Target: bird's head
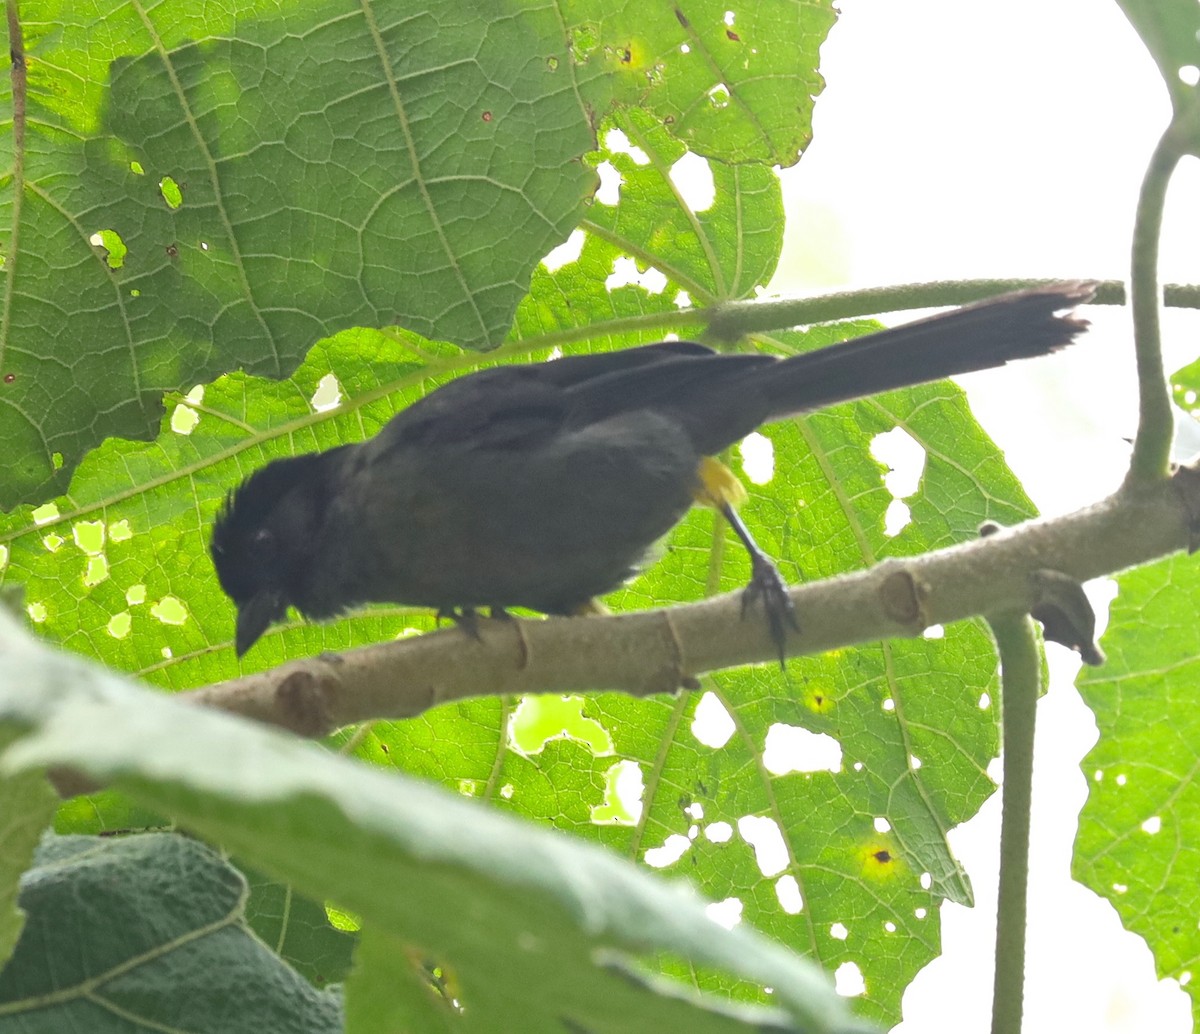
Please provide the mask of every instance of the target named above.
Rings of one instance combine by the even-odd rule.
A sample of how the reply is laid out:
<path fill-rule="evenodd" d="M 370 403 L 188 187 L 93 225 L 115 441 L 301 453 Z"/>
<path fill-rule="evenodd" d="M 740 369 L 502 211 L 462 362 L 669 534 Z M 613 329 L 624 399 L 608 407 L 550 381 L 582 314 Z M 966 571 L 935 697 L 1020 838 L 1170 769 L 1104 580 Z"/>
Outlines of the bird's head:
<path fill-rule="evenodd" d="M 216 518 L 209 547 L 220 586 L 237 607 L 235 647 L 241 658 L 271 625 L 285 616 L 289 604 L 304 610 L 308 583 L 319 546 L 320 534 L 336 468 L 331 461 L 338 449 L 277 460 L 255 472 L 227 496 Z"/>

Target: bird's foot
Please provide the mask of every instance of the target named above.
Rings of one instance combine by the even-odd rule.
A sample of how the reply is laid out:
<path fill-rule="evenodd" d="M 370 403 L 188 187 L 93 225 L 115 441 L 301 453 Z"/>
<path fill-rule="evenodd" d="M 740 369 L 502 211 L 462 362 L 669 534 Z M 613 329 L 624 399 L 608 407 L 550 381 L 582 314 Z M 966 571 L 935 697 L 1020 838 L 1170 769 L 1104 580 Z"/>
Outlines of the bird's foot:
<path fill-rule="evenodd" d="M 479 625 L 480 615 L 474 607 L 463 607 L 459 608 L 448 607 L 439 609 L 434 618 L 439 622 L 446 619 L 450 620 L 472 638 L 478 641 L 482 640 Z"/>
<path fill-rule="evenodd" d="M 777 567 L 765 554 L 757 550 L 751 553 L 752 577 L 743 592 L 741 610 L 744 621 L 750 606 L 761 603 L 767 622 L 770 635 L 777 649 L 781 667 L 785 666 L 787 631 L 799 632 L 799 626 L 794 607 L 785 582 Z"/>

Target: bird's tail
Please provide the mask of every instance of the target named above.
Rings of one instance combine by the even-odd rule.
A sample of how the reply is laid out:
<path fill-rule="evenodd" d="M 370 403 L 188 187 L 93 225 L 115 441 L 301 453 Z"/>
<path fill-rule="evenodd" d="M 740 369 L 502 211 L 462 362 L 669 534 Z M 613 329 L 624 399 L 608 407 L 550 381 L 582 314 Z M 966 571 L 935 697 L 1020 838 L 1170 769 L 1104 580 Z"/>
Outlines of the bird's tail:
<path fill-rule="evenodd" d="M 1039 356 L 1063 348 L 1090 325 L 1087 320 L 1068 311 L 1090 300 L 1096 288 L 1093 282 L 1065 282 L 1003 295 L 849 341 L 793 357 L 759 373 L 757 386 L 767 397 L 769 420 L 888 390 L 1003 365 L 1011 360 Z"/>

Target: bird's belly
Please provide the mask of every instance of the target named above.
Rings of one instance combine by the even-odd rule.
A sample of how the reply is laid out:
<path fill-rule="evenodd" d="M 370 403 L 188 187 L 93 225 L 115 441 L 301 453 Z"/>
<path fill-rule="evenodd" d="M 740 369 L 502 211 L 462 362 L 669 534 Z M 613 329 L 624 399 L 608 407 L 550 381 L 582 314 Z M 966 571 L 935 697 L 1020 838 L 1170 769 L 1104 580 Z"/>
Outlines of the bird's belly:
<path fill-rule="evenodd" d="M 616 588 L 636 571 L 647 549 L 670 530 L 690 507 L 698 459 L 683 433 L 661 420 L 631 421 L 628 415 L 563 436 L 535 450 L 425 450 L 415 478 L 406 486 L 404 506 L 376 508 L 370 536 L 377 540 L 373 555 L 390 558 L 362 573 L 372 599 L 435 607 L 523 606 L 549 613 L 570 613 L 591 598 Z"/>

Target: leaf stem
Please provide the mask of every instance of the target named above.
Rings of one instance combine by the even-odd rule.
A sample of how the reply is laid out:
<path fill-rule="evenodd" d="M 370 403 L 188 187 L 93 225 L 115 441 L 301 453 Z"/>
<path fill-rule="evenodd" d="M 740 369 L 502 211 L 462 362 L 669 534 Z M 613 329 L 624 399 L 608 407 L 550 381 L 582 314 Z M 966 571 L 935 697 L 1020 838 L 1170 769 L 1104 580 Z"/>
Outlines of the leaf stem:
<path fill-rule="evenodd" d="M 718 340 L 733 341 L 747 334 L 772 332 L 782 328 L 863 317 L 905 310 L 957 306 L 1008 292 L 1059 283 L 1060 279 L 980 279 L 915 283 L 841 292 L 817 297 L 773 299 L 722 303 L 707 311 L 710 333 Z M 1121 281 L 1100 281 L 1092 304 L 1120 305 L 1125 303 L 1125 288 Z M 1169 304 L 1184 307 L 1200 307 L 1200 289 L 1190 285 L 1171 285 L 1167 288 Z"/>
<path fill-rule="evenodd" d="M 1156 146 L 1145 174 L 1138 199 L 1132 245 L 1131 280 L 1131 303 L 1139 392 L 1139 423 L 1134 442 L 1130 468 L 1126 478 L 1127 485 L 1160 480 L 1167 475 L 1174 429 L 1170 395 L 1163 364 L 1159 315 L 1160 299 L 1157 276 L 1160 237 L 1167 187 L 1180 158 L 1186 151 L 1186 138 L 1180 119 L 1174 118 Z"/>
<path fill-rule="evenodd" d="M 1003 744 L 1002 821 L 991 1034 L 1020 1034 L 1022 1017 L 1029 862 L 1028 858 L 1036 704 L 1040 688 L 1041 666 L 1032 620 L 1023 613 L 1010 612 L 988 618 L 999 649 L 1001 668 L 1001 689 Z"/>

